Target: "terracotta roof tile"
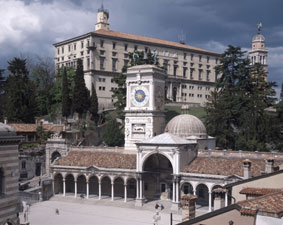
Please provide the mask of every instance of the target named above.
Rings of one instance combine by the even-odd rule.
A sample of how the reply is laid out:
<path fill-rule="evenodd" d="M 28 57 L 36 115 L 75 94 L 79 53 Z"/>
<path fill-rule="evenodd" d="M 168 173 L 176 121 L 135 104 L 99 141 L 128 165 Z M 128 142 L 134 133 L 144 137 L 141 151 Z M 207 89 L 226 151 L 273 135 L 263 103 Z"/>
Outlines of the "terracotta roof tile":
<path fill-rule="evenodd" d="M 243 188 L 240 192 L 240 194 L 251 195 L 261 196 L 264 195 L 269 194 L 280 191 L 282 189 L 266 188 L 258 188 L 247 187 Z"/>
<path fill-rule="evenodd" d="M 275 214 L 280 217 L 283 215 L 283 191 L 280 191 L 278 192 L 266 195 L 253 199 L 242 201 L 237 203 L 238 205 L 242 207 L 242 209 L 251 209 L 255 210 L 256 209 L 261 213 L 267 215 L 274 215 Z"/>
<path fill-rule="evenodd" d="M 255 216 L 257 212 L 257 209 L 243 208 L 241 208 L 240 212 L 242 215 L 251 216 Z"/>
<path fill-rule="evenodd" d="M 241 158 L 232 158 L 210 157 L 197 157 L 188 165 L 183 170 L 183 172 L 194 173 L 209 174 L 222 175 L 226 176 L 233 175 L 243 176 L 243 159 Z M 261 175 L 261 171 L 265 171 L 265 163 L 264 159 L 250 159 L 251 163 L 251 173 L 252 177 L 253 177 Z M 283 161 L 275 161 L 275 165 L 281 164 L 279 162 L 283 163 L 281 162 Z"/>
<path fill-rule="evenodd" d="M 70 166 L 82 166 L 87 167 L 94 166 L 104 168 L 116 168 L 131 169 L 135 169 L 136 167 L 136 155 L 134 154 L 129 154 L 101 152 L 75 151 L 71 151 L 66 157 L 60 158 L 56 163 L 55 161 L 55 165 Z"/>
<path fill-rule="evenodd" d="M 155 38 L 147 37 L 139 35 L 132 34 L 119 32 L 109 30 L 100 29 L 95 31 L 92 33 L 108 36 L 126 39 L 133 40 L 150 43 L 154 44 L 158 44 L 163 45 L 170 47 L 175 47 L 189 50 L 196 51 L 204 53 L 207 53 L 215 55 L 219 55 L 217 53 L 203 49 L 191 46 L 184 44 L 179 43 L 171 41 L 163 40 Z"/>

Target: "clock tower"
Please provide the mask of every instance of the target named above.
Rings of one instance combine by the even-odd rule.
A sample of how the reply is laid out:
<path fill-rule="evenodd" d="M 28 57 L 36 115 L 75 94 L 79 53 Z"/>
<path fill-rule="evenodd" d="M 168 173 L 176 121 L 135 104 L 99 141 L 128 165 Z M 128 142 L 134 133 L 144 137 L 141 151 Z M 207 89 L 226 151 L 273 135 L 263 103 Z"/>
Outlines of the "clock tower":
<path fill-rule="evenodd" d="M 136 147 L 135 143 L 145 140 L 162 133 L 164 131 L 165 121 L 164 109 L 165 93 L 165 81 L 166 75 L 163 70 L 153 65 L 140 65 L 129 68 L 126 74 L 127 96 L 126 100 L 125 117 L 125 150 L 135 151 Z"/>

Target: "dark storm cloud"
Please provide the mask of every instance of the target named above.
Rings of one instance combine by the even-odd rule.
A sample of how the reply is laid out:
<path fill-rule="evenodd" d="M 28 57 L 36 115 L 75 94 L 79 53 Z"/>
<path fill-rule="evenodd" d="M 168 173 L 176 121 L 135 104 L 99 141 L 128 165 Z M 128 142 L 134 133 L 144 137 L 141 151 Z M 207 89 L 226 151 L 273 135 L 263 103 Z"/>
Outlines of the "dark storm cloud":
<path fill-rule="evenodd" d="M 110 28 L 114 30 L 159 38 L 168 40 L 177 41 L 182 30 L 185 35 L 187 44 L 221 52 L 230 44 L 247 49 L 251 47 L 251 40 L 257 31 L 257 24 L 262 21 L 263 25 L 262 32 L 266 39 L 266 45 L 269 49 L 269 79 L 281 83 L 283 52 L 283 16 L 282 12 L 283 6 L 283 1 L 275 0 L 240 0 L 236 1 L 232 0 L 142 0 L 104 0 L 104 6 L 110 11 Z M 94 29 L 96 21 L 96 13 L 103 0 L 26 0 L 22 1 L 10 0 L 1 2 L 2 9 L 6 7 L 2 14 L 0 8 L 0 14 L 5 19 L 0 21 L 0 29 L 3 33 L 0 37 L 0 67 L 5 60 L 5 56 L 16 55 L 20 52 L 34 52 L 53 56 L 54 50 L 52 44 L 59 41 L 86 33 Z"/>

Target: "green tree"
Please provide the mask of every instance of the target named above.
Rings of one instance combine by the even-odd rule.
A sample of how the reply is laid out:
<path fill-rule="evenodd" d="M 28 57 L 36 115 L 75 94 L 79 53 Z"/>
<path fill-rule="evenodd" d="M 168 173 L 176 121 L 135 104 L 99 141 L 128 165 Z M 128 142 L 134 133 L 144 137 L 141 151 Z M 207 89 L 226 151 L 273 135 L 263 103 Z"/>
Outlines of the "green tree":
<path fill-rule="evenodd" d="M 82 116 L 82 115 L 88 111 L 89 107 L 89 92 L 86 87 L 85 83 L 84 76 L 82 61 L 81 59 L 78 59 L 76 73 L 74 81 L 75 85 L 74 86 L 73 97 L 72 101 L 73 107 L 73 112 L 77 112 L 78 113 L 81 118 Z"/>
<path fill-rule="evenodd" d="M 228 49 L 220 56 L 220 65 L 215 68 L 217 73 L 221 75 L 216 84 L 216 89 L 212 94 L 206 106 L 207 115 L 206 120 L 207 128 L 209 134 L 215 136 L 217 141 L 217 145 L 223 148 L 227 148 L 249 150 L 257 150 L 261 151 L 266 150 L 267 143 L 269 144 L 273 142 L 270 133 L 266 133 L 268 127 L 272 122 L 270 116 L 263 111 L 274 103 L 274 97 L 275 93 L 273 88 L 276 83 L 266 82 L 266 73 L 260 64 L 256 64 L 251 66 L 249 60 L 244 57 L 244 52 L 238 47 L 228 46 Z"/>
<path fill-rule="evenodd" d="M 64 70 L 62 80 L 62 116 L 67 117 L 71 114 L 71 101 L 69 93 L 69 88 L 68 84 L 66 68 L 64 68 Z"/>
<path fill-rule="evenodd" d="M 91 118 L 95 123 L 97 126 L 98 118 L 98 100 L 96 92 L 96 90 L 93 84 L 92 85 L 91 94 L 92 92 L 90 99 L 90 106 L 89 111 L 91 114 Z"/>
<path fill-rule="evenodd" d="M 106 129 L 105 129 L 103 137 L 103 141 L 109 146 L 122 146 L 124 143 L 124 135 L 120 127 L 122 125 L 115 120 L 111 120 L 107 125 Z"/>
<path fill-rule="evenodd" d="M 33 123 L 37 111 L 35 99 L 35 86 L 33 82 L 29 79 L 28 75 L 28 71 L 26 67 L 26 59 L 14 58 L 13 60 L 8 62 L 9 66 L 8 65 L 9 74 L 6 85 L 5 89 L 6 93 L 5 116 L 9 117 L 9 121 L 16 122 Z"/>
<path fill-rule="evenodd" d="M 45 143 L 50 136 L 52 134 L 48 131 L 45 131 L 42 125 L 39 125 L 36 129 L 36 133 L 40 140 L 40 143 Z"/>

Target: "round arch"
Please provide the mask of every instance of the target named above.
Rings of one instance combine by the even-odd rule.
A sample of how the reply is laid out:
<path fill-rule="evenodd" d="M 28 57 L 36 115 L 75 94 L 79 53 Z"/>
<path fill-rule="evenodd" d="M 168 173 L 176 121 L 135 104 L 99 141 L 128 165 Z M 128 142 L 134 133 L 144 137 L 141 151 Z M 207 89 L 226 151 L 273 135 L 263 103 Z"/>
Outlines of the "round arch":
<path fill-rule="evenodd" d="M 84 174 L 80 174 L 79 176 L 78 174 L 77 181 L 77 193 L 82 194 L 86 194 L 86 176 Z"/>
<path fill-rule="evenodd" d="M 95 175 L 91 175 L 89 178 L 89 194 L 91 198 L 91 195 L 97 195 L 98 197 L 99 193 L 99 180 L 97 176 Z"/>
<path fill-rule="evenodd" d="M 51 163 L 53 163 L 56 159 L 61 157 L 61 155 L 58 151 L 54 151 L 51 155 Z"/>
<path fill-rule="evenodd" d="M 127 196 L 128 198 L 132 198 L 135 199 L 136 197 L 136 178 L 132 177 L 129 177 L 127 180 Z"/>
<path fill-rule="evenodd" d="M 60 173 L 56 173 L 54 176 L 54 193 L 57 194 L 63 193 L 63 175 Z"/>
<path fill-rule="evenodd" d="M 208 206 L 209 202 L 209 190 L 206 184 L 200 183 L 196 186 L 197 203 L 199 205 L 204 206 Z"/>
<path fill-rule="evenodd" d="M 171 161 L 166 154 L 150 153 L 145 156 L 142 166 L 144 185 L 144 197 L 147 199 L 156 199 L 167 200 L 172 199 L 173 183 L 172 185 L 173 175 L 173 166 Z"/>
<path fill-rule="evenodd" d="M 186 194 L 193 194 L 193 185 L 189 182 L 183 182 L 181 185 L 181 195 Z"/>
<path fill-rule="evenodd" d="M 114 181 L 114 196 L 117 197 L 123 197 L 124 199 L 124 179 L 121 177 L 116 177 Z"/>
<path fill-rule="evenodd" d="M 106 175 L 102 177 L 101 180 L 101 193 L 102 195 L 111 197 L 111 178 L 108 176 Z"/>
<path fill-rule="evenodd" d="M 75 179 L 73 174 L 67 174 L 65 177 L 65 183 L 66 189 L 66 193 L 74 193 L 75 191 Z"/>

